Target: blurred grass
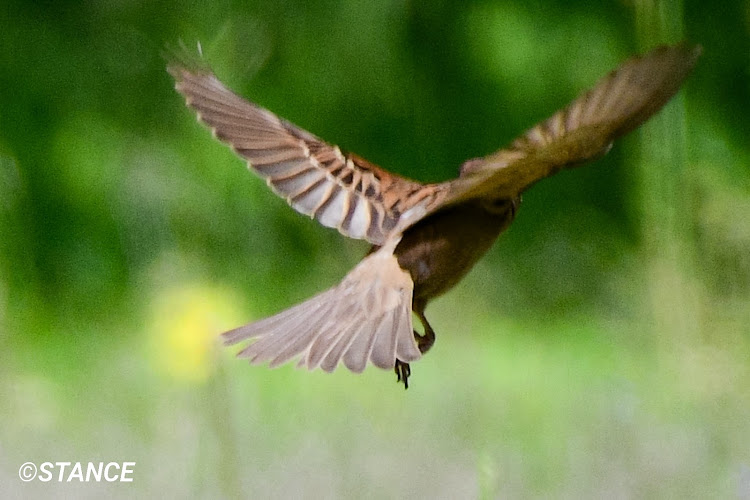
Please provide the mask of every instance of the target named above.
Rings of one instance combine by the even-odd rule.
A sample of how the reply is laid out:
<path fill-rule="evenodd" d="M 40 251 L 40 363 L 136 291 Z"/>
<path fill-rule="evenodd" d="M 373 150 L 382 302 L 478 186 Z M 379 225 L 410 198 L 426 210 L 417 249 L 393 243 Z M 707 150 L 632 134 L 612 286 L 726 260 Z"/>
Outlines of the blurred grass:
<path fill-rule="evenodd" d="M 735 0 L 712 6 L 694 1 L 577 2 L 327 2 L 307 3 L 198 3 L 189 8 L 161 4 L 38 4 L 10 1 L 0 21 L 0 401 L 0 481 L 6 498 L 169 496 L 173 497 L 432 498 L 746 498 L 750 489 L 750 163 L 748 107 L 750 100 L 750 2 Z M 238 90 L 310 130 L 391 169 L 425 181 L 450 178 L 464 159 L 489 153 L 566 102 L 632 52 L 684 37 L 704 45 L 705 53 L 681 96 L 635 137 L 620 142 L 604 160 L 540 184 L 527 194 L 517 222 L 461 285 L 426 311 L 439 336 L 435 349 L 415 366 L 411 389 L 402 391 L 391 374 L 370 368 L 361 376 L 247 366 L 215 343 L 216 333 L 277 311 L 337 282 L 367 249 L 294 214 L 192 119 L 172 89 L 158 53 L 165 42 L 200 39 L 218 73 Z M 137 461 L 132 485 L 20 483 L 16 468 L 26 461 Z"/>

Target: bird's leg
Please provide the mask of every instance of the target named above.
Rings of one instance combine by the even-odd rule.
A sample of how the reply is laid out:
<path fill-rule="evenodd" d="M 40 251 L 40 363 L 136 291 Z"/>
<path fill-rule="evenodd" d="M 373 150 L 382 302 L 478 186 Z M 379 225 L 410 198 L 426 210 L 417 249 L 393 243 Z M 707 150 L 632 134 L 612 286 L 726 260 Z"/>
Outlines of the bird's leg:
<path fill-rule="evenodd" d="M 415 308 L 414 312 L 420 320 L 424 329 L 424 334 L 421 335 L 414 331 L 414 335 L 419 349 L 422 354 L 426 353 L 431 348 L 435 341 L 435 335 L 434 331 L 424 315 L 424 305 L 419 305 L 421 307 Z"/>
<path fill-rule="evenodd" d="M 435 335 L 434 331 L 424 315 L 424 309 L 425 305 L 417 302 L 414 306 L 414 312 L 422 323 L 425 333 L 420 335 L 415 329 L 413 332 L 418 348 L 423 355 L 431 348 L 435 341 Z M 397 376 L 397 382 L 403 382 L 406 390 L 408 388 L 408 378 L 411 374 L 410 364 L 397 359 L 395 365 L 394 369 Z"/>

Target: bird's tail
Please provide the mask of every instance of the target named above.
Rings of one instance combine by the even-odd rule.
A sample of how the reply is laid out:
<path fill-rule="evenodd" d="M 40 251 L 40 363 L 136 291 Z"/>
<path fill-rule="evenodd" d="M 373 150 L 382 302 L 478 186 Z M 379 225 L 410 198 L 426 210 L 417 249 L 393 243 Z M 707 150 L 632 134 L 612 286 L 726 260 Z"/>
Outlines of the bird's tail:
<path fill-rule="evenodd" d="M 364 369 L 369 359 L 375 366 L 385 369 L 393 368 L 397 359 L 407 363 L 417 360 L 421 355 L 413 336 L 411 311 L 413 283 L 409 274 L 400 267 L 391 249 L 382 248 L 361 261 L 338 285 L 276 315 L 227 332 L 222 335 L 225 345 L 232 345 L 247 339 L 257 339 L 237 354 L 253 363 L 269 362 L 273 368 L 299 356 L 299 365 L 312 369 L 319 366 L 327 372 L 333 371 L 341 360 L 350 371 L 358 373 Z"/>

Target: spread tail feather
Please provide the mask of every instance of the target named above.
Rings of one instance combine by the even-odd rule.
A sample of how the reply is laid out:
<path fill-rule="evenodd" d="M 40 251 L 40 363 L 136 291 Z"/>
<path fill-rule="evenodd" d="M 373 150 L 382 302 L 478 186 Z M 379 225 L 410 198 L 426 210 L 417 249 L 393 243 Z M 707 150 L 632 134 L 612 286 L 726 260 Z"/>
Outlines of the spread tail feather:
<path fill-rule="evenodd" d="M 230 345 L 249 339 L 257 339 L 237 354 L 253 363 L 268 361 L 273 368 L 299 356 L 298 366 L 306 366 L 309 370 L 319 366 L 325 371 L 332 372 L 341 360 L 350 371 L 361 373 L 369 360 L 379 368 L 392 369 L 397 359 L 407 363 L 419 359 L 421 355 L 413 336 L 411 308 L 413 284 L 409 273 L 401 269 L 391 249 L 382 248 L 361 261 L 344 279 L 340 284 L 278 314 L 222 334 L 225 344 Z"/>

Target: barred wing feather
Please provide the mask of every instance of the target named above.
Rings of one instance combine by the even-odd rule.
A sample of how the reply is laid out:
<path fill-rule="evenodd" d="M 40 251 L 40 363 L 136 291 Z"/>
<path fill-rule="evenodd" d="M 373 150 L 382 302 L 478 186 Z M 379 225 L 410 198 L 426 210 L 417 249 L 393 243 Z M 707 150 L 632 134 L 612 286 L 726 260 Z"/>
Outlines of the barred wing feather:
<path fill-rule="evenodd" d="M 193 60 L 184 54 L 179 54 L 168 64 L 168 70 L 175 79 L 175 87 L 185 98 L 187 105 L 196 111 L 200 120 L 210 127 L 217 138 L 228 144 L 242 157 L 247 160 L 250 168 L 265 179 L 270 187 L 296 210 L 315 219 L 325 226 L 335 228 L 348 237 L 365 240 L 381 246 L 397 226 L 402 213 L 414 204 L 430 196 L 433 186 L 424 185 L 390 173 L 353 154 L 345 154 L 336 146 L 329 145 L 315 136 L 280 118 L 269 111 L 237 95 L 229 89 L 199 60 Z"/>

